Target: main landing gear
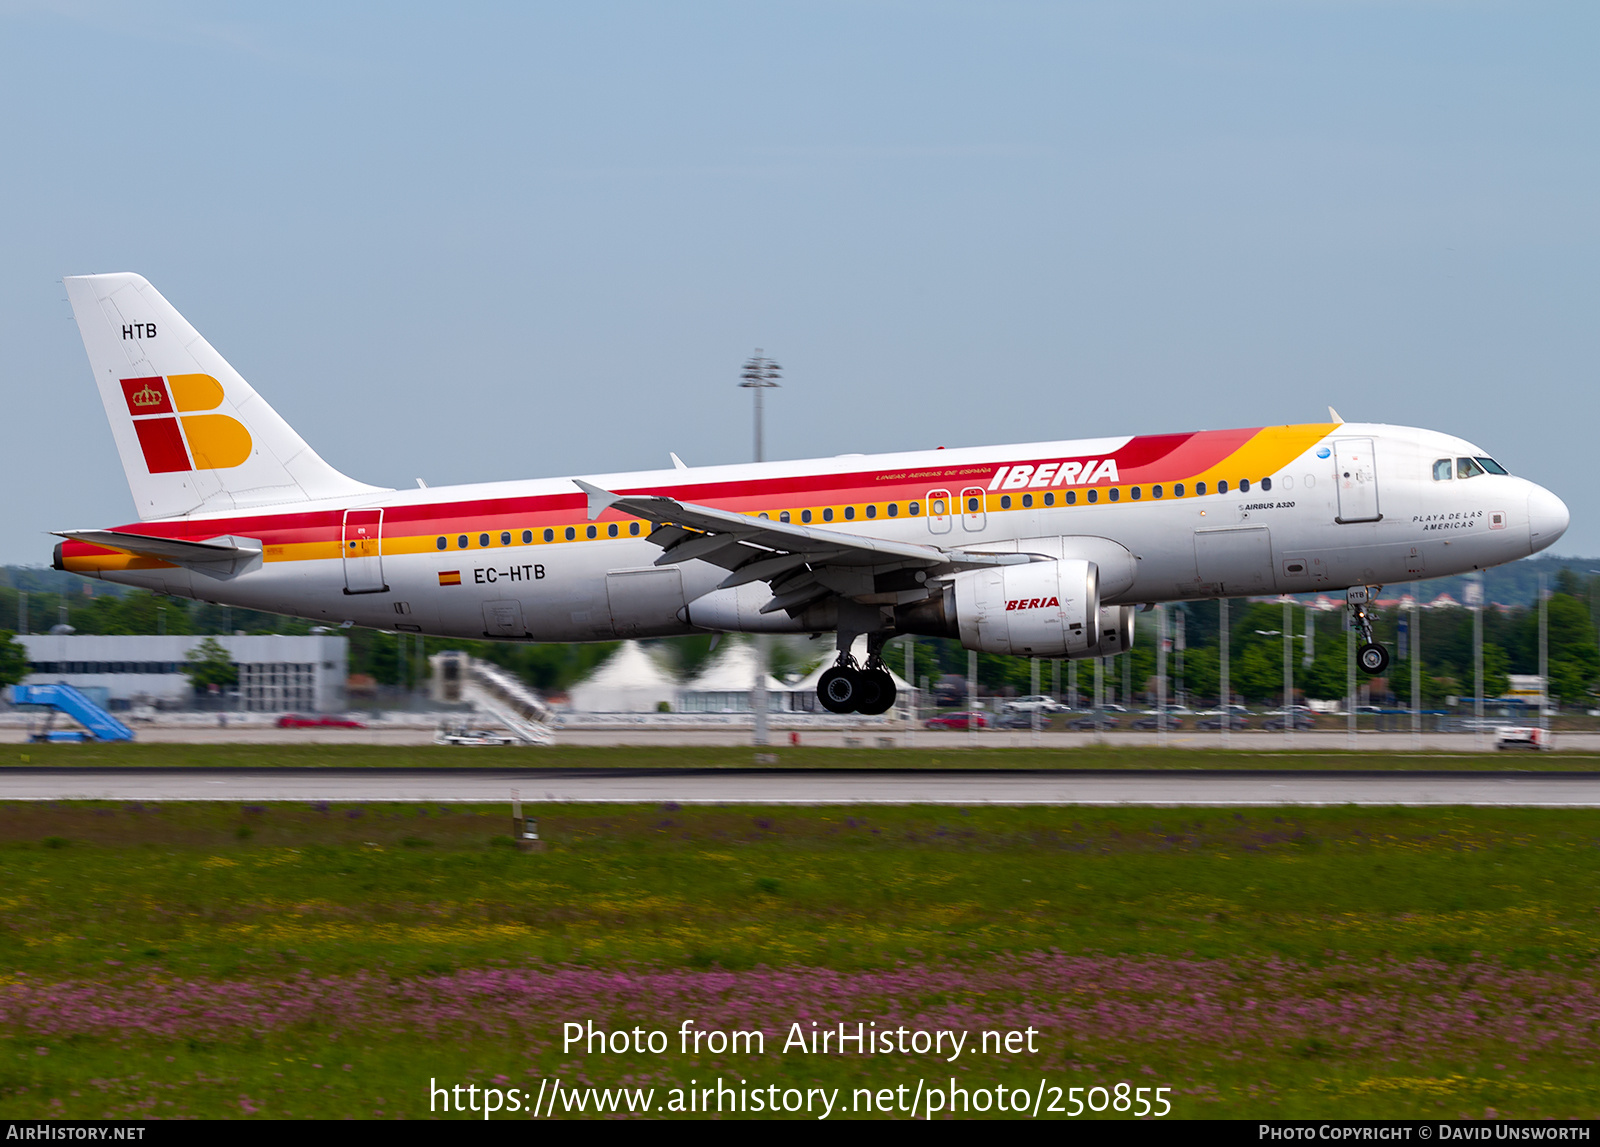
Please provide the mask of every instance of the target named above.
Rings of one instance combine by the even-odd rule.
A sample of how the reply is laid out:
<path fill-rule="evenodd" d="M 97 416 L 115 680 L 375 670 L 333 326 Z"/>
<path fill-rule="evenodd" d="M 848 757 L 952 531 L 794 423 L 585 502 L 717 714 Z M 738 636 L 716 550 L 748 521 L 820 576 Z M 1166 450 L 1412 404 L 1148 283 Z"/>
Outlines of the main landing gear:
<path fill-rule="evenodd" d="M 818 701 L 826 711 L 838 714 L 857 713 L 865 715 L 877 715 L 888 711 L 896 701 L 897 692 L 892 676 L 882 660 L 881 651 L 886 637 L 872 634 L 868 639 L 868 657 L 865 666 L 860 666 L 847 650 L 841 650 L 834 665 L 823 673 L 817 684 Z"/>
<path fill-rule="evenodd" d="M 1375 641 L 1371 621 L 1366 610 L 1374 587 L 1358 586 L 1347 589 L 1347 608 L 1350 612 L 1351 625 L 1359 632 L 1361 641 L 1356 654 L 1357 664 L 1365 674 L 1372 676 L 1381 675 L 1390 664 L 1390 656 L 1387 650 Z"/>

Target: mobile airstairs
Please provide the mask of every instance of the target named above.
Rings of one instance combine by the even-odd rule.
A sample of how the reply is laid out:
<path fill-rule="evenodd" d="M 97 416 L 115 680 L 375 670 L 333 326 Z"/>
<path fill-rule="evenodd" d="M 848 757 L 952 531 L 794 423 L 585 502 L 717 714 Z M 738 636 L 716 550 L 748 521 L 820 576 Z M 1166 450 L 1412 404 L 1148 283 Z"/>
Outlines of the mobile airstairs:
<path fill-rule="evenodd" d="M 30 731 L 30 742 L 79 742 L 92 739 L 103 742 L 124 742 L 134 740 L 134 731 L 127 726 L 77 688 L 65 683 L 35 685 L 15 685 L 11 689 L 12 702 L 17 705 L 38 706 L 46 712 L 42 727 Z M 51 728 L 57 714 L 63 714 L 81 725 L 83 730 Z"/>
<path fill-rule="evenodd" d="M 441 729 L 437 742 L 456 744 L 483 744 L 504 743 L 513 740 L 528 745 L 549 745 L 554 741 L 549 723 L 552 713 L 540 697 L 510 674 L 493 664 L 457 651 L 444 651 L 429 658 L 433 672 L 431 690 L 434 700 L 444 702 L 467 702 L 477 711 L 505 728 L 511 736 L 502 739 L 461 725 Z"/>

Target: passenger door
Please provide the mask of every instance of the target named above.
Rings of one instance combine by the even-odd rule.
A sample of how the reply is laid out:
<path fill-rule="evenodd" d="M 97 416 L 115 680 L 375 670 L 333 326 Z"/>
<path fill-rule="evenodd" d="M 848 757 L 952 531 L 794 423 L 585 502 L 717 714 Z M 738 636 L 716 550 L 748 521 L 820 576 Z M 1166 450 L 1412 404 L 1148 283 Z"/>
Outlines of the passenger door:
<path fill-rule="evenodd" d="M 346 510 L 342 536 L 342 553 L 346 583 L 345 594 L 385 592 L 389 589 L 383 579 L 381 556 L 382 509 Z"/>
<path fill-rule="evenodd" d="M 1373 439 L 1337 439 L 1334 444 L 1339 510 L 1336 520 L 1340 524 L 1381 520 Z"/>

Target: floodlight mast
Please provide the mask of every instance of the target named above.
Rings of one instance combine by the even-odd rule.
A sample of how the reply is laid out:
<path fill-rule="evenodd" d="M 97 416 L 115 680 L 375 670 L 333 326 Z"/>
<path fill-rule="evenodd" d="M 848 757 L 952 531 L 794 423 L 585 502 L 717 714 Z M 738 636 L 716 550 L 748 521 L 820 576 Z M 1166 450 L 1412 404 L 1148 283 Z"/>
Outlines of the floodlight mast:
<path fill-rule="evenodd" d="M 741 387 L 754 390 L 754 461 L 764 462 L 763 415 L 763 389 L 779 387 L 777 379 L 781 378 L 781 366 L 774 361 L 763 356 L 761 348 L 757 348 L 755 354 L 743 366 Z"/>
<path fill-rule="evenodd" d="M 754 390 L 754 462 L 764 462 L 763 413 L 763 389 L 778 387 L 781 368 L 779 364 L 763 356 L 762 349 L 757 347 L 754 355 L 743 366 L 740 387 Z M 752 646 L 756 654 L 756 672 L 752 692 L 752 703 L 755 746 L 766 746 L 769 742 L 769 720 L 766 678 L 768 661 L 765 635 L 755 634 L 752 638 Z"/>

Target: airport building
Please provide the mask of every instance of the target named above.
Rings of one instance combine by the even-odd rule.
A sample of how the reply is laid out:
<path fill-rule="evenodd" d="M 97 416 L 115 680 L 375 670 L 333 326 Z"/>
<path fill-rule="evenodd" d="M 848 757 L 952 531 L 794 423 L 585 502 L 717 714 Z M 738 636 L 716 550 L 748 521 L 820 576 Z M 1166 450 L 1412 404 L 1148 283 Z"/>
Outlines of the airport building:
<path fill-rule="evenodd" d="M 137 635 L 50 635 L 20 635 L 15 639 L 27 648 L 30 673 L 22 683 L 30 685 L 66 682 L 119 710 L 146 704 L 162 708 L 185 708 L 193 702 L 194 690 L 184 671 L 190 651 L 208 639 L 205 635 L 161 636 Z M 249 712 L 336 712 L 344 710 L 349 639 L 334 635 L 286 636 L 216 636 L 211 638 L 224 648 L 238 668 L 236 703 L 227 707 Z"/>

